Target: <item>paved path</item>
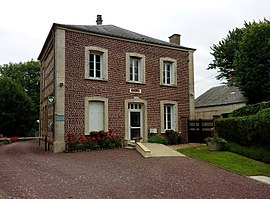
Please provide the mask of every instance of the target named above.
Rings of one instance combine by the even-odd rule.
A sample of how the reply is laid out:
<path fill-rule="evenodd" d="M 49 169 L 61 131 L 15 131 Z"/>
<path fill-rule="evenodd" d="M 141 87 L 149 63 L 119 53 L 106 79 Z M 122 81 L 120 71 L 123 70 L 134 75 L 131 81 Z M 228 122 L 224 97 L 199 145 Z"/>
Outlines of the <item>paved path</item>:
<path fill-rule="evenodd" d="M 162 144 L 152 143 L 141 143 L 145 146 L 149 149 L 150 149 L 151 152 L 151 156 L 154 157 L 163 157 L 180 156 L 186 156 L 182 154 Z"/>
<path fill-rule="evenodd" d="M 111 198 L 200 198 L 269 198 L 270 194 L 270 186 L 246 177 L 238 175 L 203 162 L 187 157 L 168 157 L 144 158 L 135 150 L 120 149 L 56 154 L 45 152 L 37 148 L 37 142 L 31 141 L 18 142 L 0 147 L 0 188 L 8 195 L 12 198 Z"/>

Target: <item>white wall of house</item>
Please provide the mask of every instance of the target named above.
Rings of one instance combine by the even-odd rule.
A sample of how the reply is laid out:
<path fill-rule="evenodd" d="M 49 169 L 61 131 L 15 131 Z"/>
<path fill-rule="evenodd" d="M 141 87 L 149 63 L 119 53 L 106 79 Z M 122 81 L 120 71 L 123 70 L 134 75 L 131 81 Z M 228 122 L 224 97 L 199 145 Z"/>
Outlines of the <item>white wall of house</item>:
<path fill-rule="evenodd" d="M 214 117 L 221 116 L 221 114 L 229 113 L 233 111 L 246 105 L 245 103 L 237 103 L 239 104 L 222 105 L 218 106 L 204 107 L 196 107 L 195 110 L 195 118 L 198 119 L 212 119 Z"/>

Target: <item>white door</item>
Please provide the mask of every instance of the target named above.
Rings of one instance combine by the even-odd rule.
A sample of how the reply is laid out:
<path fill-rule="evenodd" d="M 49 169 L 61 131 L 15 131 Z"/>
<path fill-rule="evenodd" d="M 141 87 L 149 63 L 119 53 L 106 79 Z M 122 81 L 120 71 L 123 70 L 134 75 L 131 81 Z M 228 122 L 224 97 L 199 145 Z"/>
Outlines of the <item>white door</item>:
<path fill-rule="evenodd" d="M 89 131 L 97 131 L 104 130 L 104 103 L 102 102 L 92 101 L 90 102 L 89 103 Z"/>
<path fill-rule="evenodd" d="M 142 136 L 142 105 L 140 104 L 129 104 L 128 109 L 129 107 L 129 138 L 132 142 L 133 141 L 135 137 L 138 137 Z"/>

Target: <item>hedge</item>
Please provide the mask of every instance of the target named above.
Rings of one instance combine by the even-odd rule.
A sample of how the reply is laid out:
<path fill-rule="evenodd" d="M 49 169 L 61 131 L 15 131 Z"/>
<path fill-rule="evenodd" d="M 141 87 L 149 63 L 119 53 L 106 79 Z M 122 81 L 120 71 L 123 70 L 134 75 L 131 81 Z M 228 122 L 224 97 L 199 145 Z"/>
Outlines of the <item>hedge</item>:
<path fill-rule="evenodd" d="M 270 108 L 268 108 L 258 112 L 256 115 L 254 115 L 239 117 L 219 119 L 215 121 L 215 128 L 219 135 L 221 137 L 229 141 L 235 142 L 241 145 L 246 146 L 250 146 L 255 144 L 270 145 Z"/>
<path fill-rule="evenodd" d="M 266 102 L 263 102 L 255 104 L 245 106 L 240 108 L 233 111 L 229 114 L 229 117 L 239 117 L 253 115 L 257 114 L 258 112 L 264 109 L 269 108 L 270 108 L 270 101 Z"/>

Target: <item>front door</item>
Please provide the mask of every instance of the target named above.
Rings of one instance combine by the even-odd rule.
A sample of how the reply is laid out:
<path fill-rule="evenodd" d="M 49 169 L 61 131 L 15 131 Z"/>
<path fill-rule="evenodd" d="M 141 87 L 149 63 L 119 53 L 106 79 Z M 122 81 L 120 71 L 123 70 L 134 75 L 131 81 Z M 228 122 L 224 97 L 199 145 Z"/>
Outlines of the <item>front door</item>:
<path fill-rule="evenodd" d="M 140 104 L 129 104 L 129 138 L 132 142 L 133 141 L 135 137 L 139 137 L 142 136 L 142 105 Z"/>

